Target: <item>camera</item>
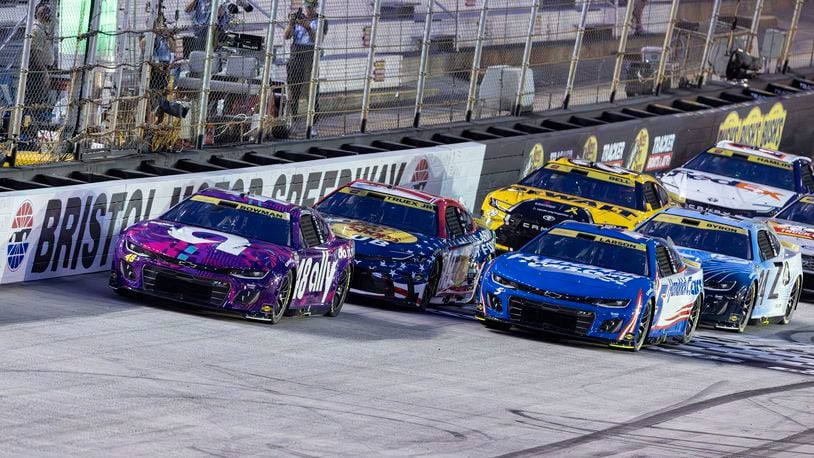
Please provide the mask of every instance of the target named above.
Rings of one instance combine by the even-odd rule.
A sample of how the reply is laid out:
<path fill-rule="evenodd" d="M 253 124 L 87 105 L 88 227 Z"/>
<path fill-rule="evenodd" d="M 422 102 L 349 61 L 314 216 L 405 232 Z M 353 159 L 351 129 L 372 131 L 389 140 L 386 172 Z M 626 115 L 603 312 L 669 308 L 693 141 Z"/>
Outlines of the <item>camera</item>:
<path fill-rule="evenodd" d="M 227 6 L 227 10 L 229 14 L 234 15 L 238 13 L 241 8 L 247 13 L 252 12 L 254 8 L 252 4 L 251 4 L 249 0 L 232 0 Z"/>
<path fill-rule="evenodd" d="M 297 11 L 291 12 L 289 15 L 289 22 L 294 23 L 300 20 L 302 20 L 306 18 L 302 8 L 300 7 Z"/>

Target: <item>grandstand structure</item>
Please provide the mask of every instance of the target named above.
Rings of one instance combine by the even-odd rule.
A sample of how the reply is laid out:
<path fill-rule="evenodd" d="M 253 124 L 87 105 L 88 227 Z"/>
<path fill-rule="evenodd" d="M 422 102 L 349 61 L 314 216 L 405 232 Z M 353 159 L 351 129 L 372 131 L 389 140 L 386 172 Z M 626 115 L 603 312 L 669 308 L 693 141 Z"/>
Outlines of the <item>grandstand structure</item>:
<path fill-rule="evenodd" d="M 195 40 L 196 28 L 188 0 L 6 0 L 0 4 L 0 104 L 3 114 L 1 155 L 9 167 L 128 154 L 198 149 L 218 145 L 293 141 L 409 127 L 434 126 L 646 95 L 724 77 L 725 63 L 733 49 L 740 47 L 761 60 L 761 72 L 784 71 L 789 62 L 814 60 L 814 45 L 794 40 L 803 0 L 768 2 L 761 0 L 569 0 L 321 0 L 319 25 L 326 33 L 317 39 L 312 71 L 305 83 L 293 83 L 287 69 L 294 55 L 284 32 L 292 14 L 302 9 L 302 0 L 197 0 L 219 6 L 202 27 L 211 31 L 203 42 Z M 50 46 L 56 58 L 48 68 L 37 67 L 28 57 L 37 46 Z M 187 116 L 160 116 L 155 105 L 162 97 L 182 107 Z M 159 39 L 168 39 L 172 60 L 165 68 L 158 64 L 154 50 Z M 44 4 L 53 14 L 44 24 L 38 17 Z M 302 85 L 298 101 L 291 96 L 295 84 Z M 219 23 L 221 10 L 229 17 L 224 26 Z M 159 70 L 168 73 L 157 85 Z"/>

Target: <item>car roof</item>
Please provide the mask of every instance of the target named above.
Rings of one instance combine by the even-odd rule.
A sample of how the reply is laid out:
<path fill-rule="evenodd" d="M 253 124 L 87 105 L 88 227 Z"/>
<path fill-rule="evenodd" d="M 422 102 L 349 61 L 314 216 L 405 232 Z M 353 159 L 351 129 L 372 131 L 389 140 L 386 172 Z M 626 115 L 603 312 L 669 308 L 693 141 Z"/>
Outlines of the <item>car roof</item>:
<path fill-rule="evenodd" d="M 630 243 L 641 244 L 645 244 L 649 245 L 655 243 L 657 238 L 645 235 L 640 233 L 611 226 L 603 226 L 587 223 L 571 221 L 566 221 L 554 226 L 561 228 L 603 236 L 616 238 Z"/>
<path fill-rule="evenodd" d="M 398 186 L 388 185 L 376 182 L 365 180 L 357 180 L 350 183 L 348 186 L 354 189 L 361 189 L 413 200 L 433 204 L 445 199 L 445 198 L 421 191 Z"/>
<path fill-rule="evenodd" d="M 718 224 L 726 225 L 748 230 L 754 230 L 762 224 L 750 219 L 724 216 L 712 213 L 676 207 L 671 207 L 656 214 L 666 214 L 697 219 Z"/>
<path fill-rule="evenodd" d="M 715 147 L 727 150 L 780 161 L 791 164 L 798 160 L 802 159 L 809 160 L 808 158 L 779 151 L 763 147 L 756 147 L 737 143 L 731 141 L 725 140 L 717 143 Z"/>
<path fill-rule="evenodd" d="M 548 169 L 560 169 L 565 166 L 595 173 L 599 173 L 603 175 L 616 178 L 614 181 L 622 180 L 627 181 L 632 185 L 636 182 L 643 183 L 643 182 L 654 181 L 654 179 L 648 175 L 636 172 L 632 170 L 599 162 L 593 162 L 580 159 L 574 159 L 565 157 L 561 157 L 550 161 L 544 167 Z"/>
<path fill-rule="evenodd" d="M 224 200 L 242 203 L 269 209 L 281 212 L 290 213 L 295 210 L 301 208 L 300 206 L 268 197 L 247 193 L 226 190 L 215 188 L 208 188 L 208 189 L 200 191 L 197 194 Z"/>

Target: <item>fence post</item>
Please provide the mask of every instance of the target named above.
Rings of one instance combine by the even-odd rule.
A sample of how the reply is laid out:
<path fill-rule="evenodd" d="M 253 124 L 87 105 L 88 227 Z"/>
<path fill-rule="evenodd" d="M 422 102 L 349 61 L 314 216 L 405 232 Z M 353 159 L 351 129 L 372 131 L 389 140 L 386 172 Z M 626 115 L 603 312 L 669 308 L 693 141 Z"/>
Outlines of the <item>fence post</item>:
<path fill-rule="evenodd" d="M 422 40 L 422 49 L 420 57 L 419 70 L 415 107 L 415 112 L 413 126 L 415 128 L 419 127 L 421 114 L 423 107 L 424 92 L 426 80 L 426 70 L 429 51 L 433 11 L 434 4 L 434 0 L 427 0 L 427 9 Z"/>
<path fill-rule="evenodd" d="M 480 14 L 476 41 L 471 72 L 465 119 L 466 122 L 471 122 L 473 112 L 476 102 L 476 95 L 478 83 L 478 77 L 480 69 L 482 55 L 482 51 L 485 32 L 486 22 L 488 18 L 488 0 L 483 0 L 483 5 Z"/>
<path fill-rule="evenodd" d="M 624 21 L 623 21 L 621 34 L 619 38 L 619 44 L 615 60 L 615 63 L 610 92 L 609 102 L 613 103 L 615 101 L 616 95 L 621 79 L 621 73 L 624 61 L 625 52 L 627 48 L 627 43 L 630 27 L 634 2 L 632 0 L 628 0 L 625 10 Z"/>
<path fill-rule="evenodd" d="M 157 12 L 157 6 L 150 2 L 149 28 L 145 36 L 145 42 L 138 94 L 138 99 L 136 111 L 135 122 L 137 125 L 137 138 L 144 139 L 146 121 L 147 101 L 148 96 L 147 91 L 150 85 L 151 71 L 151 65 L 155 43 L 155 38 L 154 29 Z"/>
<path fill-rule="evenodd" d="M 20 136 L 25 95 L 30 59 L 30 53 L 34 18 L 37 2 L 34 0 L 29 0 L 28 7 L 28 15 L 26 19 L 25 33 L 23 45 L 16 93 L 14 106 L 11 114 L 9 130 L 11 133 L 11 153 L 9 159 L 9 164 L 12 168 L 16 165 L 17 145 Z"/>
<path fill-rule="evenodd" d="M 90 112 L 87 101 L 85 99 L 90 97 L 93 81 L 92 72 L 89 68 L 95 60 L 100 13 L 101 0 L 90 0 L 90 10 L 88 24 L 88 28 L 85 35 L 85 48 L 79 98 L 79 105 L 75 127 L 74 134 L 81 133 L 86 133 L 89 122 Z M 74 156 L 76 160 L 81 159 L 81 148 L 83 141 L 79 140 L 74 146 Z"/>
<path fill-rule="evenodd" d="M 777 72 L 787 73 L 789 62 L 789 55 L 792 42 L 798 28 L 799 21 L 802 7 L 806 0 L 797 0 L 795 4 L 795 8 L 788 33 L 785 41 L 784 42 L 780 57 L 777 63 Z"/>
<path fill-rule="evenodd" d="M 671 46 L 672 37 L 675 26 L 675 22 L 678 8 L 679 0 L 672 0 L 670 11 L 661 54 L 655 80 L 656 85 L 655 90 L 655 95 L 660 95 L 664 79 L 667 56 Z"/>
<path fill-rule="evenodd" d="M 312 128 L 315 124 L 316 114 L 316 97 L 318 96 L 319 72 L 319 66 L 322 49 L 324 24 L 324 18 L 325 2 L 328 0 L 322 0 L 319 4 L 318 18 L 311 72 L 311 78 L 309 85 L 306 126 L 306 138 L 309 139 L 312 137 Z"/>
<path fill-rule="evenodd" d="M 572 93 L 576 75 L 576 72 L 580 56 L 585 29 L 588 9 L 590 5 L 590 0 L 584 0 L 582 6 L 580 18 L 572 56 L 570 64 L 564 99 L 563 102 L 563 109 L 567 109 L 569 105 L 570 99 Z"/>
<path fill-rule="evenodd" d="M 700 74 L 698 80 L 697 85 L 700 89 L 702 87 L 705 79 L 708 61 L 712 45 L 714 41 L 714 37 L 720 12 L 721 0 L 715 0 L 713 7 L 713 11 L 709 28 L 706 37 L 705 44 L 702 56 Z"/>
<path fill-rule="evenodd" d="M 751 51 L 752 45 L 756 40 L 758 28 L 764 4 L 763 0 L 756 0 L 755 9 L 750 27 L 750 31 L 747 40 L 746 47 L 745 51 L 751 55 Z"/>
<path fill-rule="evenodd" d="M 202 150 L 204 142 L 206 127 L 206 121 L 208 109 L 208 102 L 212 72 L 212 64 L 214 57 L 214 46 L 218 17 L 218 13 L 220 2 L 217 0 L 208 0 L 210 3 L 210 15 L 207 33 L 206 46 L 204 64 L 204 71 L 202 77 L 201 91 L 199 101 L 199 107 L 197 125 L 196 148 Z M 208 1 L 206 0 L 197 0 L 200 1 Z"/>
<path fill-rule="evenodd" d="M 279 0 L 272 0 L 271 7 L 271 12 L 269 16 L 270 21 L 266 33 L 266 49 L 263 66 L 260 93 L 260 100 L 258 110 L 258 135 L 256 141 L 257 144 L 262 143 L 265 133 L 264 125 L 266 121 L 268 100 L 271 89 L 269 80 L 271 76 L 271 68 L 273 64 L 274 41 L 277 24 L 277 15 Z"/>
<path fill-rule="evenodd" d="M 524 91 L 524 83 L 530 62 L 534 31 L 534 26 L 538 13 L 539 15 L 540 0 L 533 0 L 528 26 L 527 33 L 519 78 L 514 107 L 513 106 L 512 113 L 515 116 L 520 115 L 522 99 Z"/>
<path fill-rule="evenodd" d="M 369 41 L 369 47 L 367 60 L 366 75 L 364 83 L 362 102 L 362 107 L 360 131 L 365 134 L 369 115 L 370 105 L 370 94 L 373 77 L 373 70 L 375 55 L 376 41 L 378 28 L 381 12 L 381 0 L 374 0 L 373 11 Z"/>

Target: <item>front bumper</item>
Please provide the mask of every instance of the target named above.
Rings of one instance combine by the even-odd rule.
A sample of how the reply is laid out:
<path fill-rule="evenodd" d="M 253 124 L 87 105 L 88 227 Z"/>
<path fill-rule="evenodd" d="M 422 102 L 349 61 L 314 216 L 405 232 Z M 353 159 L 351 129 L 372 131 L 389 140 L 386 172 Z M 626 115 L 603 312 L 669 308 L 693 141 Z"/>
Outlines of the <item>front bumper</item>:
<path fill-rule="evenodd" d="M 737 329 L 743 317 L 743 295 L 738 288 L 733 288 L 733 291 L 723 292 L 705 289 L 704 302 L 699 320 L 699 323 L 716 327 L 722 329 Z"/>
<path fill-rule="evenodd" d="M 360 263 L 354 269 L 351 284 L 351 292 L 360 295 L 381 298 L 387 301 L 406 303 L 410 305 L 418 305 L 426 285 L 426 280 L 418 281 L 413 274 L 384 268 L 380 269 Z"/>
<path fill-rule="evenodd" d="M 636 304 L 634 300 L 625 308 L 607 308 L 588 304 L 556 299 L 519 290 L 501 287 L 485 276 L 478 304 L 478 318 L 485 321 L 491 320 L 523 328 L 600 341 L 613 344 L 628 345 L 635 339 L 632 333 L 622 333 L 636 317 Z"/>
<path fill-rule="evenodd" d="M 264 279 L 257 280 L 239 279 L 227 274 L 214 271 L 202 271 L 169 263 L 163 260 L 145 256 L 136 256 L 130 253 L 118 252 L 114 257 L 109 283 L 111 288 L 122 289 L 145 295 L 198 307 L 238 313 L 246 315 L 262 317 L 271 312 L 276 297 L 271 292 L 269 281 L 270 272 Z"/>

